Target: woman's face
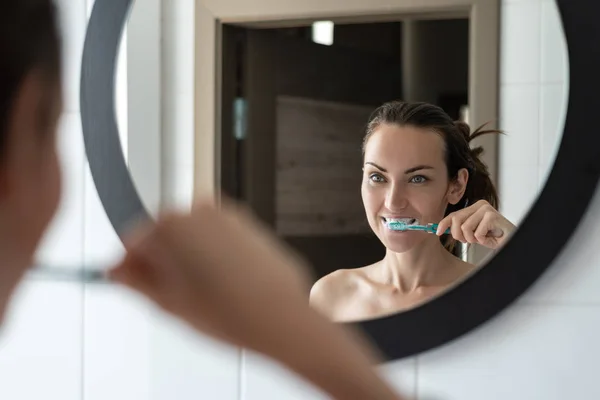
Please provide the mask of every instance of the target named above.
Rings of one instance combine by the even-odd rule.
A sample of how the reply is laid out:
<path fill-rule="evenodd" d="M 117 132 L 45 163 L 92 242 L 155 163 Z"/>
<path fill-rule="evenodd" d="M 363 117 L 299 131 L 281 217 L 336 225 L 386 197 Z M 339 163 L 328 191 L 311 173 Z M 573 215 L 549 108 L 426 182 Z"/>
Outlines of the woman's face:
<path fill-rule="evenodd" d="M 444 142 L 442 136 L 431 130 L 409 126 L 401 126 L 390 124 L 381 124 L 370 137 L 365 147 L 364 168 L 361 193 L 367 217 L 372 230 L 389 250 L 401 253 L 409 250 L 432 235 L 416 231 L 399 232 L 390 230 L 385 223 L 388 218 L 405 219 L 422 224 L 439 222 L 443 217 L 448 203 L 456 204 L 461 198 L 466 186 L 466 174 L 459 174 L 459 179 L 455 182 L 449 182 L 445 158 Z"/>

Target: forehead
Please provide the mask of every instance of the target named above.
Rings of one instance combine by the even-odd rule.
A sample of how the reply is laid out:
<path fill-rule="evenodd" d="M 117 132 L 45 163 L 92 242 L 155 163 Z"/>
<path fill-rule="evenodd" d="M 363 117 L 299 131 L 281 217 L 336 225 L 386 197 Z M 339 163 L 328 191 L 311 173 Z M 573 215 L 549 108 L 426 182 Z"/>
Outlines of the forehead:
<path fill-rule="evenodd" d="M 365 162 L 368 161 L 378 163 L 385 168 L 392 168 L 397 165 L 402 168 L 409 168 L 415 165 L 429 165 L 433 167 L 444 164 L 444 141 L 440 134 L 432 130 L 410 126 L 401 126 L 389 124 L 382 124 L 376 129 L 367 142 L 365 150 Z"/>

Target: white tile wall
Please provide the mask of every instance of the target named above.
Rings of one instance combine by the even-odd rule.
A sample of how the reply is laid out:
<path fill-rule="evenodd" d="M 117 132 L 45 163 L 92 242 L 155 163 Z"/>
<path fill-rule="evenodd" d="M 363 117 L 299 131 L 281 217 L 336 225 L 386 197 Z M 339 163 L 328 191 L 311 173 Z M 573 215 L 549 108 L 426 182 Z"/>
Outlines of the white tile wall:
<path fill-rule="evenodd" d="M 518 224 L 526 214 L 537 195 L 539 186 L 540 155 L 537 147 L 540 142 L 540 89 L 537 84 L 526 83 L 522 84 L 515 83 L 501 85 L 500 114 L 500 125 L 505 134 L 501 136 L 499 147 L 499 167 L 498 192 L 500 199 L 500 211 L 511 221 Z"/>
<path fill-rule="evenodd" d="M 594 399 L 600 397 L 600 387 L 596 384 L 597 376 L 593 367 L 600 354 L 600 347 L 596 343 L 597 333 L 600 329 L 600 314 L 595 307 L 549 306 L 540 305 L 515 307 L 481 329 L 447 347 L 426 354 L 419 358 L 419 400 L 459 400 L 482 399 L 489 400 L 512 399 L 534 400 L 571 399 Z"/>
<path fill-rule="evenodd" d="M 530 83 L 539 81 L 540 63 L 540 42 L 541 2 L 531 0 L 530 1 L 510 2 L 503 3 L 501 9 L 501 36 L 500 79 L 503 84 Z"/>
<path fill-rule="evenodd" d="M 502 174 L 500 175 L 499 184 L 500 208 L 504 216 L 511 222 L 518 224 L 529 211 L 533 202 L 535 201 L 538 195 L 539 169 L 537 165 L 530 165 L 512 166 L 502 167 Z M 518 193 L 518 196 L 503 196 L 506 193 Z"/>
<path fill-rule="evenodd" d="M 540 110 L 540 88 L 534 84 L 505 84 L 501 86 L 500 113 L 500 125 L 505 134 L 501 136 L 500 149 L 500 164 L 508 166 L 539 165 L 539 152 L 530 150 L 537 148 L 540 141 L 540 123 L 539 118 Z"/>
<path fill-rule="evenodd" d="M 153 361 L 151 353 L 151 331 L 152 317 L 149 304 L 128 292 L 110 285 L 99 285 L 86 288 L 83 331 L 84 343 L 83 395 L 81 400 L 106 400 L 151 399 L 152 382 L 151 375 Z"/>
<path fill-rule="evenodd" d="M 500 127 L 507 132 L 500 140 L 499 194 L 501 199 L 500 211 L 518 225 L 543 186 L 553 163 L 559 146 L 566 111 L 568 88 L 568 66 L 566 44 L 556 4 L 550 0 L 524 0 L 520 1 L 503 1 L 501 19 Z M 532 180 L 535 174 L 537 183 Z"/>
<path fill-rule="evenodd" d="M 0 398 L 15 400 L 53 399 L 70 400 L 80 400 L 82 387 L 82 285 L 78 284 L 30 280 L 21 285 L 9 311 L 0 339 Z"/>
<path fill-rule="evenodd" d="M 559 11 L 554 1 L 548 0 L 541 0 L 541 64 L 540 81 L 544 83 L 564 83 L 568 72 L 568 55 L 566 49 L 566 41 L 561 26 Z"/>
<path fill-rule="evenodd" d="M 242 369 L 243 367 L 242 377 L 241 392 L 239 398 L 246 400 L 259 400 L 267 398 L 293 400 L 302 400 L 307 399 L 322 400 L 327 399 L 326 395 L 319 390 L 309 385 L 302 379 L 293 374 L 278 364 L 252 352 L 244 351 Z"/>
<path fill-rule="evenodd" d="M 240 354 L 239 350 L 215 341 L 209 338 L 198 336 L 186 326 L 161 313 L 155 313 L 152 332 L 152 399 L 157 400 L 177 398 L 179 400 L 195 400 L 199 398 L 230 400 L 238 400 L 240 391 Z"/>

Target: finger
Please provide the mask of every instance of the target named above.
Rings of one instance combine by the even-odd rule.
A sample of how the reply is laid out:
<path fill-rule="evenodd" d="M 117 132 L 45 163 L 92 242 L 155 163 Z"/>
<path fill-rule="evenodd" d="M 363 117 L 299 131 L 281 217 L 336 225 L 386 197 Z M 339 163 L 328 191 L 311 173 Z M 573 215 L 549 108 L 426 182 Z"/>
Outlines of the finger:
<path fill-rule="evenodd" d="M 487 237 L 498 238 L 505 236 L 505 232 L 502 226 L 501 215 L 496 212 L 490 212 L 486 214 L 487 218 L 485 221 L 486 227 L 485 227 L 487 231 L 486 234 Z"/>
<path fill-rule="evenodd" d="M 229 201 L 225 194 L 221 194 L 218 199 L 217 196 L 201 196 L 195 197 L 192 203 L 191 210 L 194 214 L 197 210 L 201 210 L 207 208 L 215 209 L 219 208 L 221 204 L 230 202 Z"/>
<path fill-rule="evenodd" d="M 451 226 L 452 222 L 452 214 L 450 214 L 444 218 L 439 222 L 436 234 L 439 236 L 443 235 L 446 231 Z"/>
<path fill-rule="evenodd" d="M 449 227 L 451 230 L 451 234 L 453 238 L 460 241 L 464 243 L 466 241 L 460 228 L 463 222 L 466 220 L 482 206 L 478 203 L 473 205 L 452 213 L 445 217 L 438 225 L 438 231 L 437 229 L 438 236 L 445 232 Z"/>
<path fill-rule="evenodd" d="M 178 273 L 178 269 L 173 267 L 174 263 L 168 247 L 163 240 L 163 230 L 161 225 L 155 224 L 151 225 L 145 224 L 124 238 L 124 242 L 127 253 L 121 264 L 114 270 L 115 279 L 121 279 L 123 283 L 153 299 L 157 300 L 161 293 L 167 288 L 172 287 Z"/>
<path fill-rule="evenodd" d="M 479 242 L 475 235 L 475 233 L 485 214 L 485 209 L 480 208 L 469 217 L 464 222 L 461 227 L 463 234 L 466 239 L 468 243 L 477 243 Z"/>
<path fill-rule="evenodd" d="M 476 209 L 472 207 L 468 207 L 470 208 L 463 209 L 453 213 L 452 219 L 451 232 L 453 238 L 461 242 L 466 243 L 467 241 L 463 233 L 462 226 L 465 221 L 474 213 Z"/>
<path fill-rule="evenodd" d="M 119 283 L 132 289 L 148 297 L 152 298 L 156 297 L 155 290 L 156 285 L 151 283 L 152 278 L 150 271 L 143 271 L 143 266 L 129 259 L 124 261 L 116 267 L 108 271 L 108 278 L 114 282 Z"/>
<path fill-rule="evenodd" d="M 451 228 L 454 222 L 458 212 L 454 212 L 449 214 L 441 220 L 438 224 L 438 226 L 436 234 L 439 236 L 443 235 L 450 228 Z"/>
<path fill-rule="evenodd" d="M 461 219 L 459 215 L 455 215 L 452 220 L 452 224 L 450 228 L 451 230 L 451 234 L 454 239 L 463 243 L 467 242 L 463 234 L 462 229 L 462 224 L 463 220 Z"/>
<path fill-rule="evenodd" d="M 495 225 L 496 215 L 490 212 L 486 212 L 478 226 L 475 232 L 475 236 L 478 242 L 483 245 L 487 247 L 495 247 L 495 242 L 494 238 L 498 232 L 495 232 Z"/>

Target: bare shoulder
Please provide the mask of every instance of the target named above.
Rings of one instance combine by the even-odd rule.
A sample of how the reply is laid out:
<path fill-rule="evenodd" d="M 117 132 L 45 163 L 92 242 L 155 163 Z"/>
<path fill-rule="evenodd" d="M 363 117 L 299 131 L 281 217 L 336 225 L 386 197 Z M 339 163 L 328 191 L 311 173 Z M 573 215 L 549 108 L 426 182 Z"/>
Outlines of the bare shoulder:
<path fill-rule="evenodd" d="M 346 303 L 347 298 L 357 290 L 360 280 L 364 278 L 361 269 L 342 269 L 333 272 L 321 278 L 312 286 L 310 294 L 310 300 L 311 306 L 328 316 L 334 315 L 340 306 Z"/>

